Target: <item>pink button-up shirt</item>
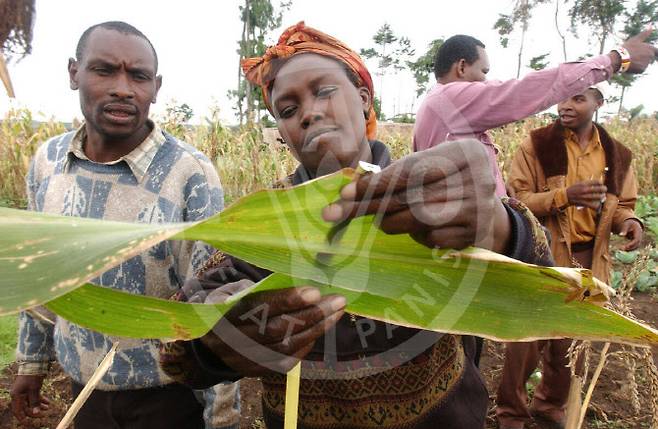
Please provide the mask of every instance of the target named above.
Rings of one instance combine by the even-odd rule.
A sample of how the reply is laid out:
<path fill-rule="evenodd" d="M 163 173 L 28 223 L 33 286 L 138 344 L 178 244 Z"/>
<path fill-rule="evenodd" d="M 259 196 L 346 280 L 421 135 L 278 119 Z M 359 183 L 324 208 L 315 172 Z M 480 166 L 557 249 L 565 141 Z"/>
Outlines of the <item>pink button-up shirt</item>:
<path fill-rule="evenodd" d="M 602 55 L 583 62 L 564 63 L 554 68 L 529 73 L 524 78 L 505 81 L 465 82 L 459 81 L 446 84 L 438 84 L 432 88 L 418 110 L 414 131 L 413 146 L 414 152 L 427 149 L 445 141 L 469 137 L 478 139 L 486 146 L 496 182 L 496 195 L 501 196 L 507 195 L 503 179 L 496 160 L 497 151 L 487 131 L 494 128 L 519 120 L 542 111 L 559 102 L 584 90 L 594 84 L 610 78 L 613 73 L 611 61 L 608 55 Z"/>

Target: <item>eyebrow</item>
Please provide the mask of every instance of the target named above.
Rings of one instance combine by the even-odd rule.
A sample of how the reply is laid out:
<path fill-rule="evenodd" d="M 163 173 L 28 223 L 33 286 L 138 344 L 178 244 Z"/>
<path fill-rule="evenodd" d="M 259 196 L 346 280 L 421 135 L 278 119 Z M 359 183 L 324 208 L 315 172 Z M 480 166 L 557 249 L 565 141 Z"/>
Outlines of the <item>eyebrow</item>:
<path fill-rule="evenodd" d="M 98 58 L 88 60 L 88 64 L 87 68 L 90 68 L 94 66 L 98 65 L 109 68 L 113 70 L 120 68 L 119 64 L 106 60 Z M 137 67 L 129 67 L 125 69 L 130 73 L 140 73 L 145 75 L 152 79 L 155 74 L 155 72 L 147 68 Z"/>
<path fill-rule="evenodd" d="M 288 89 L 280 96 L 276 98 L 278 99 L 272 104 L 276 107 L 281 102 L 292 100 L 296 97 L 291 93 L 290 89 Z M 319 76 L 314 79 L 310 81 L 310 86 L 314 86 L 318 84 L 323 80 L 329 77 L 333 76 L 333 73 L 324 73 L 323 75 Z"/>

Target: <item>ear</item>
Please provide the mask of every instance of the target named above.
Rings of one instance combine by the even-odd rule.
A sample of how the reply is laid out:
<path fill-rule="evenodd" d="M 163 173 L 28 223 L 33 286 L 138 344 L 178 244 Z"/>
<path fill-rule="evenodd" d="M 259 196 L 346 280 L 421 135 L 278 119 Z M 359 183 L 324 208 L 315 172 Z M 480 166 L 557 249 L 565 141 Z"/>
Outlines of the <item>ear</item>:
<path fill-rule="evenodd" d="M 461 59 L 457 62 L 456 73 L 458 78 L 462 78 L 465 74 L 466 59 Z"/>
<path fill-rule="evenodd" d="M 157 94 L 158 94 L 161 87 L 163 78 L 162 77 L 161 75 L 157 75 L 155 80 L 156 88 L 153 98 L 151 102 L 153 104 L 155 104 L 157 100 Z"/>
<path fill-rule="evenodd" d="M 68 69 L 70 84 L 70 88 L 73 90 L 77 90 L 79 87 L 77 79 L 77 75 L 79 64 L 74 58 L 69 58 L 68 63 Z"/>
<path fill-rule="evenodd" d="M 358 90 L 361 101 L 363 111 L 366 118 L 366 120 L 368 116 L 370 111 L 370 107 L 373 101 L 372 96 L 368 88 L 364 87 L 359 87 Z"/>

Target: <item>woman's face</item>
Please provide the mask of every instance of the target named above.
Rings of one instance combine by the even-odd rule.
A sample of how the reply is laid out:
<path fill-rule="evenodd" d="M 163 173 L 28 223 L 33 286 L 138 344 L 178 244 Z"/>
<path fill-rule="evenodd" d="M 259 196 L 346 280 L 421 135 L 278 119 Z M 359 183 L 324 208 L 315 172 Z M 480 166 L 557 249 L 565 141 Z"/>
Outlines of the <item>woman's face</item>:
<path fill-rule="evenodd" d="M 319 175 L 331 173 L 345 167 L 354 166 L 360 160 L 369 160 L 370 152 L 366 137 L 366 123 L 364 112 L 368 111 L 370 104 L 370 93 L 365 87 L 357 88 L 348 77 L 344 68 L 338 61 L 317 54 L 300 54 L 287 61 L 276 75 L 271 94 L 271 101 L 279 131 L 297 159 L 309 170 Z"/>

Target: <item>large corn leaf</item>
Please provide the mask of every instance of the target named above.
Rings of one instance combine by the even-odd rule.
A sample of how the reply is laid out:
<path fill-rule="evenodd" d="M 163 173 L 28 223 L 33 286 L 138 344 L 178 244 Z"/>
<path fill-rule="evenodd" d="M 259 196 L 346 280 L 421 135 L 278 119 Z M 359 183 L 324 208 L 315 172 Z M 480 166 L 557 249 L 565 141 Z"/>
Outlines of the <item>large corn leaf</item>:
<path fill-rule="evenodd" d="M 282 274 L 275 274 L 221 304 L 189 304 L 133 295 L 98 286 L 86 285 L 48 303 L 48 308 L 69 320 L 89 328 L 113 335 L 141 338 L 191 339 L 204 335 L 235 302 L 247 294 L 302 285 L 318 286 L 323 294 L 343 294 L 348 300 L 347 311 L 359 315 L 411 327 L 451 333 L 474 333 L 495 340 L 523 340 L 562 337 L 567 335 L 573 338 L 611 341 L 643 345 L 657 342 L 656 331 L 604 308 L 587 303 L 575 302 L 565 305 L 554 294 L 536 293 L 533 287 L 516 287 L 514 293 L 504 295 L 505 289 L 495 287 L 479 292 L 457 319 L 437 297 L 422 297 L 414 287 L 399 299 L 385 297 L 373 292 L 359 292 L 299 279 L 294 279 Z"/>
<path fill-rule="evenodd" d="M 52 215 L 5 208 L 0 208 L 0 315 L 6 314 L 37 305 L 73 290 L 107 270 L 140 253 L 183 229 L 184 225 L 166 225 L 132 224 Z"/>
<path fill-rule="evenodd" d="M 472 333 L 497 339 L 522 340 L 568 336 L 643 344 L 658 343 L 655 331 L 592 304 L 582 291 L 586 289 L 594 295 L 601 287 L 587 271 L 538 267 L 520 263 L 487 251 L 472 249 L 462 252 L 429 250 L 403 235 L 389 236 L 374 228 L 372 216 L 354 219 L 338 244 L 329 245 L 326 239 L 329 225 L 320 219 L 321 208 L 337 198 L 339 188 L 351 179 L 344 172 L 288 190 L 262 191 L 244 198 L 221 214 L 199 224 L 150 227 L 143 225 L 111 224 L 134 240 L 144 240 L 156 232 L 164 239 L 178 232 L 173 238 L 204 240 L 227 252 L 260 266 L 284 274 L 271 277 L 258 287 L 285 287 L 292 281 L 325 285 L 324 290 L 344 294 L 350 298 L 350 311 L 403 325 L 448 332 Z M 131 311 L 120 312 L 115 291 L 86 287 L 52 303 L 52 309 L 87 326 L 120 335 L 175 338 L 186 338 L 202 335 L 227 308 L 183 307 L 189 304 L 163 303 L 153 299 L 120 294 L 124 309 L 132 299 L 135 303 Z M 20 288 L 21 299 L 14 297 L 14 308 L 39 304 L 59 295 L 61 290 L 74 288 L 73 279 L 82 284 L 93 276 L 85 271 L 87 266 L 107 268 L 108 261 L 117 263 L 128 256 L 115 250 L 129 247 L 127 238 L 122 244 L 114 233 L 103 233 L 92 251 L 72 246 L 70 251 L 46 254 L 40 258 L 41 270 L 21 271 L 12 258 L 9 263 L 0 258 L 0 273 L 7 273 Z M 72 242 L 87 240 L 91 229 L 104 230 L 106 222 L 57 218 L 58 233 Z M 5 223 L 0 223 L 0 249 L 11 249 L 17 238 L 23 243 L 49 234 L 50 216 L 21 212 L 39 226 L 39 235 L 26 227 L 9 243 L 4 236 Z M 66 287 L 51 291 L 47 287 L 53 276 L 47 275 L 49 267 L 57 267 L 58 276 L 68 280 Z M 94 315 L 85 323 L 82 306 L 88 306 Z M 101 241 L 113 239 L 114 251 L 103 248 Z M 154 320 L 148 323 L 142 314 L 136 319 L 141 307 Z M 75 261 L 82 251 L 87 265 L 78 266 Z M 89 227 L 85 231 L 67 226 L 66 222 Z M 38 297 L 31 293 L 35 282 L 42 292 Z M 143 331 L 120 331 L 132 324 Z M 2 276 L 0 286 L 5 287 L 6 277 Z M 168 314 L 158 320 L 155 313 Z M 2 309 L 12 308 L 0 301 Z M 29 255 L 41 250 L 35 246 Z"/>

